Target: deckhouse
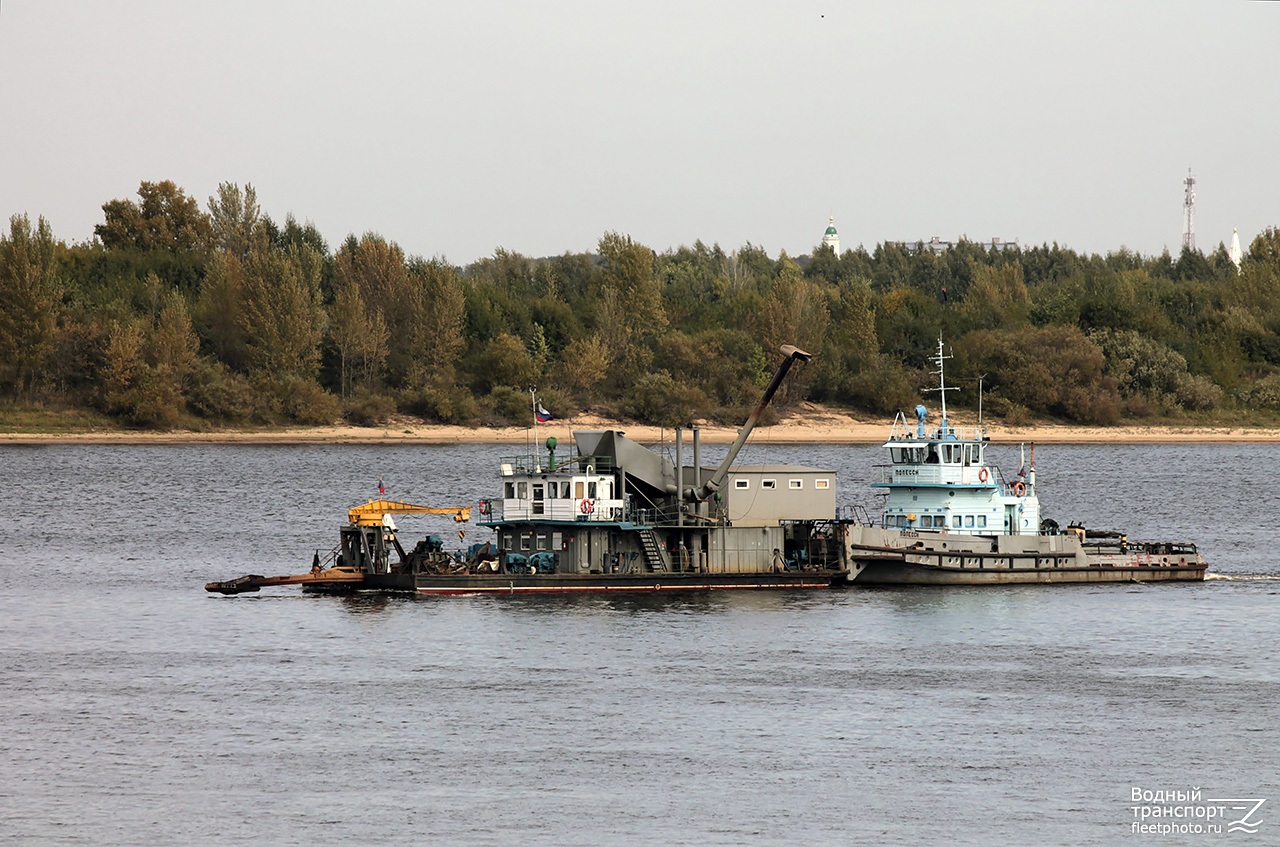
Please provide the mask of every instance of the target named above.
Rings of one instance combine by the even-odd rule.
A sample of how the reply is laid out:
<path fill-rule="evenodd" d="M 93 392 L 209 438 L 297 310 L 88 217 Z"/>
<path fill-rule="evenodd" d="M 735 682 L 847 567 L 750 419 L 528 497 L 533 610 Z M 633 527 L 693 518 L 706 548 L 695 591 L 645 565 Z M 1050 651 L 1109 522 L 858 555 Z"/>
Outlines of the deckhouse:
<path fill-rule="evenodd" d="M 951 426 L 946 413 L 946 392 L 953 389 L 945 385 L 943 347 L 940 339 L 935 362 L 938 366 L 941 417 L 937 428 L 926 431 L 927 409 L 922 405 L 915 408 L 916 424 L 914 432 L 900 412 L 885 446 L 891 463 L 881 468 L 881 479 L 872 486 L 888 491 L 881 527 L 978 535 L 1008 535 L 1039 534 L 1041 526 L 1040 506 L 1035 490 L 1034 449 L 1029 466 L 1024 464 L 1013 478 L 1005 478 L 998 467 L 987 462 L 988 435 L 981 426 L 966 429 Z"/>

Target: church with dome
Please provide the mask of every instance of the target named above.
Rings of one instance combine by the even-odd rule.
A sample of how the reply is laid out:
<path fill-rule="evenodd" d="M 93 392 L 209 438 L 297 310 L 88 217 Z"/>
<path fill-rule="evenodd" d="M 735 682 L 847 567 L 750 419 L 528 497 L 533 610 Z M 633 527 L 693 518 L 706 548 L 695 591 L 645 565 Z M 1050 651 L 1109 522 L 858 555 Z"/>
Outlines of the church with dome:
<path fill-rule="evenodd" d="M 825 231 L 822 241 L 822 246 L 831 248 L 836 255 L 840 256 L 840 245 L 838 232 L 834 226 L 834 216 L 829 216 L 829 224 Z"/>

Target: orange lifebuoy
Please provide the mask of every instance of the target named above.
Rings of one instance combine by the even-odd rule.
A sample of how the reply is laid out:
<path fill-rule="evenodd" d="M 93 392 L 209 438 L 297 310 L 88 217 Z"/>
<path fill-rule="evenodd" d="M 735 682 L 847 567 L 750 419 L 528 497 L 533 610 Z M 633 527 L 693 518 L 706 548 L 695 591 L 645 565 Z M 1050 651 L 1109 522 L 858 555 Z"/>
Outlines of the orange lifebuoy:
<path fill-rule="evenodd" d="M 989 476 L 987 468 L 984 467 L 979 470 L 978 477 L 981 482 L 986 482 Z"/>
<path fill-rule="evenodd" d="M 593 502 L 589 499 L 585 499 L 581 502 L 580 511 L 585 515 L 590 514 L 593 508 Z"/>
<path fill-rule="evenodd" d="M 1018 481 L 1013 484 L 1012 489 L 1014 496 L 1021 497 L 1025 495 L 1026 487 L 1022 481 Z"/>

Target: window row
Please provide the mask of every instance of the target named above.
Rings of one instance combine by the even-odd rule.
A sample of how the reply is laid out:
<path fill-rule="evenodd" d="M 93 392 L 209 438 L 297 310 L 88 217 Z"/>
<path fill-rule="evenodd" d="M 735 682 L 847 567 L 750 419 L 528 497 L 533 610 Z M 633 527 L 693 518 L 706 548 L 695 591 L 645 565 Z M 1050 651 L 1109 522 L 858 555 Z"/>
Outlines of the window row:
<path fill-rule="evenodd" d="M 531 493 L 533 501 L 540 501 L 544 499 L 611 499 L 612 491 L 612 484 L 610 480 L 596 481 L 587 481 L 579 480 L 571 482 L 567 480 L 563 481 L 532 482 L 527 481 L 505 482 L 504 495 L 506 499 L 528 500 Z"/>
<path fill-rule="evenodd" d="M 524 551 L 567 550 L 568 546 L 561 532 L 544 532 L 510 533 L 500 533 L 499 544 L 500 549 L 511 551 L 518 549 Z"/>
<path fill-rule="evenodd" d="M 983 444 L 931 444 L 927 446 L 909 447 L 890 447 L 891 461 L 895 464 L 917 464 L 926 463 L 935 464 L 939 463 L 948 464 L 979 465 L 983 460 Z"/>
<path fill-rule="evenodd" d="M 750 488 L 750 479 L 737 477 L 734 481 L 734 487 L 739 490 L 746 490 Z M 777 486 L 777 479 L 762 479 L 759 486 L 764 490 L 775 490 Z M 788 486 L 789 490 L 800 490 L 804 488 L 804 479 L 788 479 Z M 814 488 L 818 490 L 827 490 L 830 486 L 830 479 L 815 479 Z"/>
<path fill-rule="evenodd" d="M 969 528 L 987 528 L 987 515 L 952 515 L 950 527 L 954 529 Z M 944 529 L 948 527 L 946 515 L 922 515 L 919 519 L 919 527 L 929 529 Z M 885 527 L 907 527 L 912 526 L 912 522 L 907 515 L 886 515 L 883 522 Z"/>

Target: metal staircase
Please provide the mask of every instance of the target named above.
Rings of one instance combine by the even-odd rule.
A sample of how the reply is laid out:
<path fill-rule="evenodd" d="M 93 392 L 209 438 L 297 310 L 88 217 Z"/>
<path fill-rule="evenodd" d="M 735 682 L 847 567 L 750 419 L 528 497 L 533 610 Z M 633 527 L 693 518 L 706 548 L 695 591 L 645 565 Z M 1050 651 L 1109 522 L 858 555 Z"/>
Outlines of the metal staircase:
<path fill-rule="evenodd" d="M 639 538 L 643 552 L 646 568 L 651 572 L 663 572 L 670 569 L 665 553 L 654 530 L 649 527 L 638 531 Z"/>

